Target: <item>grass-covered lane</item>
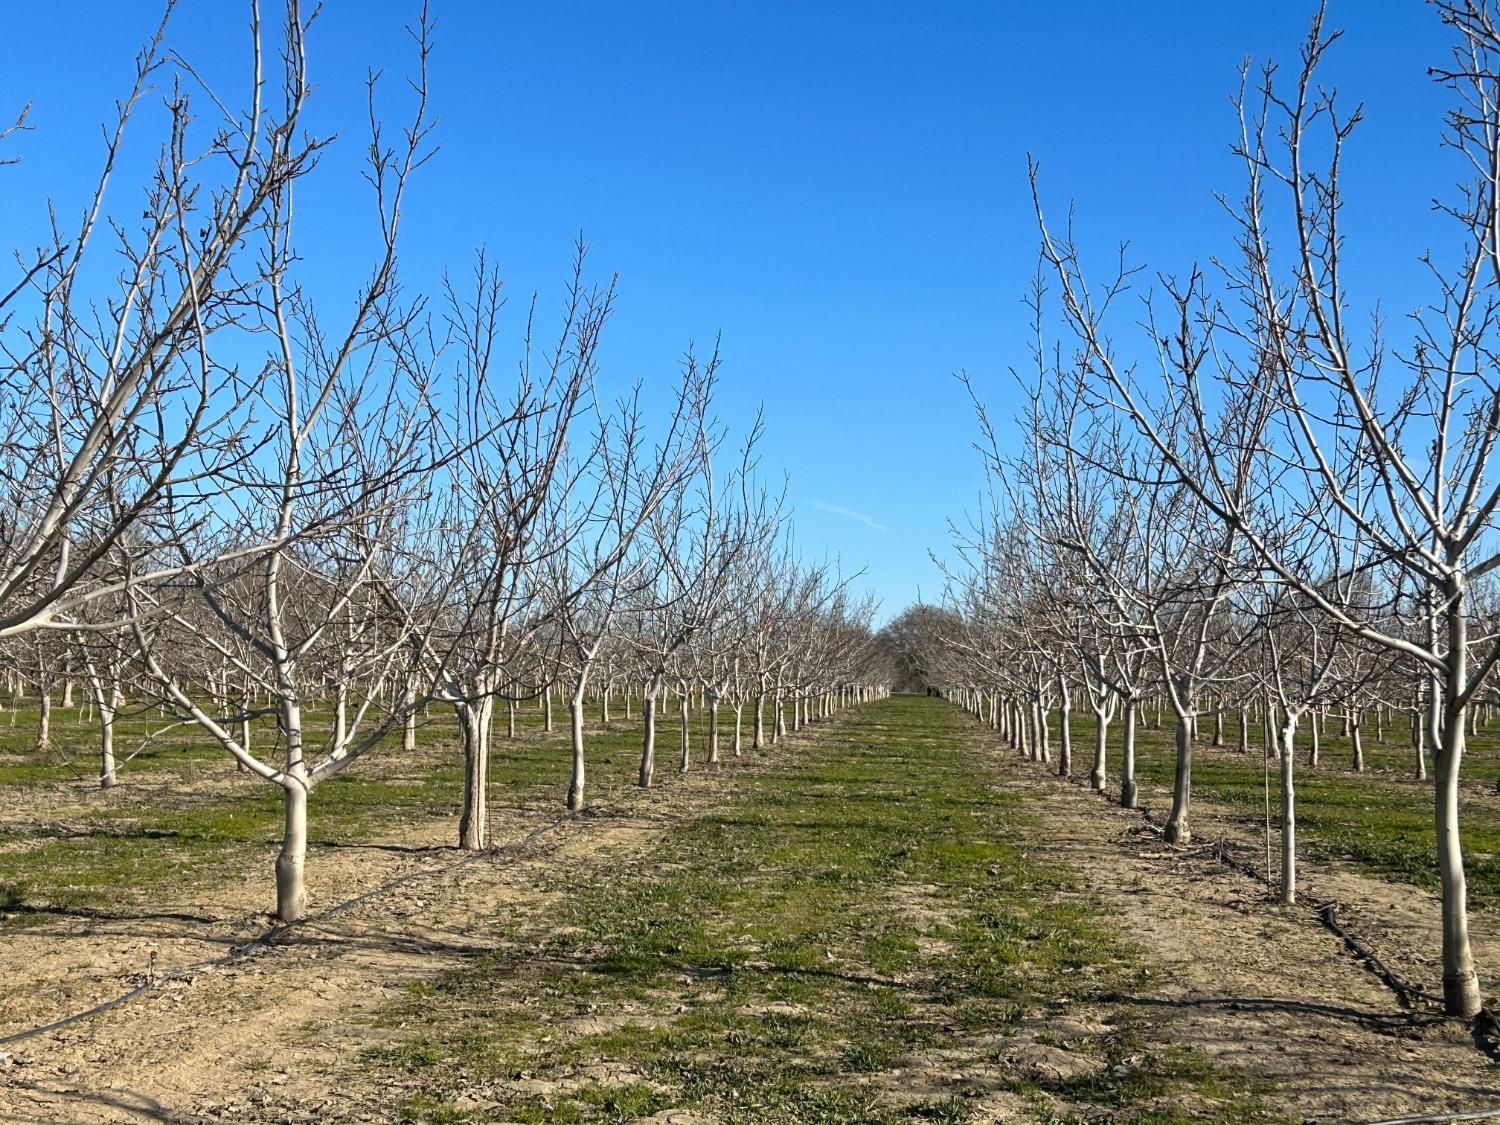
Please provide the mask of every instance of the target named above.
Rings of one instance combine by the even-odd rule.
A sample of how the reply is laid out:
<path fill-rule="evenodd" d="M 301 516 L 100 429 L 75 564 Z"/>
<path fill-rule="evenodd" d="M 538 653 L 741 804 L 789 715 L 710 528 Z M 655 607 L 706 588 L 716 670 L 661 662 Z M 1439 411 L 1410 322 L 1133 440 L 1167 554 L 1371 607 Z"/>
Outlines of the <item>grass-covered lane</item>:
<path fill-rule="evenodd" d="M 364 1055 L 365 1076 L 416 1083 L 399 1109 L 409 1121 L 625 1122 L 673 1108 L 729 1123 L 870 1123 L 1012 1119 L 1178 1120 L 1177 1101 L 1191 1091 L 1197 1121 L 1208 1104 L 1226 1122 L 1268 1117 L 1255 1093 L 1186 1052 L 1156 1041 L 1141 1017 L 1114 1010 L 1104 998 L 1146 983 L 1127 945 L 1071 886 L 1069 872 L 1046 860 L 1040 825 L 1020 803 L 990 785 L 991 753 L 967 718 L 941 701 L 899 696 L 844 718 L 753 768 L 725 774 L 722 797 L 659 835 L 649 851 L 574 874 L 544 909 L 495 922 L 505 939 L 474 965 L 413 989 L 376 1034 L 386 1044 Z"/>

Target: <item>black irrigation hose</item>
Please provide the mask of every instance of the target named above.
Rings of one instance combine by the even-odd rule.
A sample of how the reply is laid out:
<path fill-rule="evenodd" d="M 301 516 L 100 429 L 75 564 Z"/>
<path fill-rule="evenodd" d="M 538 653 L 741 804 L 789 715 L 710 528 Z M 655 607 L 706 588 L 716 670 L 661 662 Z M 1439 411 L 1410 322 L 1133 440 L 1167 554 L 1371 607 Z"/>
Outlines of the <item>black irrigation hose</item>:
<path fill-rule="evenodd" d="M 1343 940 L 1347 948 L 1358 956 L 1367 969 L 1384 983 L 1403 1000 L 1421 1002 L 1443 1008 L 1444 999 L 1405 980 L 1375 955 L 1372 949 L 1338 921 L 1336 915 L 1337 901 L 1329 901 L 1310 909 L 1323 925 Z M 1220 862 L 1270 887 L 1274 885 L 1268 873 L 1229 854 L 1226 840 L 1221 840 L 1218 857 Z M 1426 1117 L 1404 1118 L 1400 1122 L 1459 1121 L 1500 1117 L 1500 1109 L 1467 1115 L 1431 1118 Z M 1483 1005 L 1474 1019 L 1496 1035 L 1500 1035 L 1500 1013 Z M 1071 773 L 1056 775 L 1078 788 L 1098 793 L 1108 799 L 1106 794 Z M 1152 827 L 1159 830 L 1163 827 L 1149 809 L 1139 806 L 1135 811 Z M 1395 1121 L 1376 1125 L 1396 1125 Z"/>
<path fill-rule="evenodd" d="M 0 1047 L 63 1028 L 114 1008 L 167 982 L 244 959 L 262 948 L 277 944 L 287 934 L 297 929 L 318 924 L 348 911 L 370 899 L 408 883 L 460 870 L 477 862 L 520 851 L 542 836 L 579 817 L 610 807 L 611 802 L 598 802 L 578 812 L 563 812 L 514 841 L 471 853 L 451 863 L 402 874 L 304 919 L 274 925 L 261 934 L 221 955 L 174 968 L 153 976 L 150 980 L 124 993 L 86 1009 L 51 1022 L 0 1037 Z M 664 788 L 678 779 L 670 778 L 658 784 L 657 789 Z"/>
<path fill-rule="evenodd" d="M 520 850 L 540 836 L 553 830 L 578 814 L 565 813 L 510 843 L 475 852 L 442 866 L 405 873 L 316 914 L 294 922 L 280 923 L 224 954 L 164 971 L 131 990 L 89 1008 L 48 1023 L 0 1037 L 0 1047 L 60 1029 L 109 1010 L 165 983 L 211 968 L 242 960 L 260 949 L 277 943 L 291 931 L 323 922 L 345 912 L 370 899 L 407 883 L 456 871 L 479 861 Z"/>
<path fill-rule="evenodd" d="M 282 937 L 293 930 L 322 922 L 341 914 L 374 897 L 407 883 L 459 870 L 482 860 L 519 851 L 537 839 L 570 821 L 620 803 L 596 802 L 577 812 L 565 811 L 514 841 L 469 854 L 449 864 L 403 874 L 341 902 L 319 913 L 297 921 L 277 924 L 256 937 L 222 955 L 170 969 L 126 992 L 88 1008 L 51 1022 L 0 1037 L 0 1047 L 61 1029 L 112 1009 L 165 983 L 211 968 L 232 963 L 249 956 L 257 950 L 278 943 Z M 662 780 L 653 787 L 653 791 L 664 789 L 689 775 L 680 774 Z M 832 718 L 842 717 L 837 713 Z"/>

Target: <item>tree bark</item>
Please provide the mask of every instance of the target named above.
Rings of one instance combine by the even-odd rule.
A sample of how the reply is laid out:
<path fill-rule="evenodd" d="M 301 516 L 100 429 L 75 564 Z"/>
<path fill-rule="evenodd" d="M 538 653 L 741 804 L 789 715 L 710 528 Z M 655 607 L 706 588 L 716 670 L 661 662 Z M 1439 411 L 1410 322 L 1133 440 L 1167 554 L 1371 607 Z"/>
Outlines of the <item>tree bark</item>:
<path fill-rule="evenodd" d="M 459 828 L 460 848 L 467 850 L 481 850 L 488 845 L 487 799 L 488 753 L 493 697 L 486 695 L 476 702 L 456 704 L 465 765 L 465 779 L 463 805 Z"/>
<path fill-rule="evenodd" d="M 719 747 L 719 727 L 718 723 L 719 709 L 719 699 L 717 694 L 712 694 L 708 701 L 707 762 L 712 765 L 716 765 L 720 762 Z"/>
<path fill-rule="evenodd" d="M 1297 879 L 1296 860 L 1296 818 L 1294 769 L 1295 763 L 1294 742 L 1297 720 L 1289 710 L 1281 732 L 1280 784 L 1281 790 L 1281 877 L 1280 900 L 1283 905 L 1293 905 L 1296 900 Z"/>
<path fill-rule="evenodd" d="M 658 696 L 660 689 L 660 678 L 653 678 L 644 691 L 642 697 L 643 743 L 638 775 L 638 785 L 642 788 L 650 788 L 654 774 L 654 751 Z"/>
<path fill-rule="evenodd" d="M 101 701 L 99 707 L 101 730 L 101 764 L 100 787 L 106 789 L 114 787 L 117 781 L 116 770 L 116 762 L 113 745 L 114 726 L 116 711 L 115 701 Z"/>
<path fill-rule="evenodd" d="M 1190 842 L 1189 811 L 1191 783 L 1191 759 L 1192 755 L 1191 716 L 1185 712 L 1180 713 L 1176 727 L 1176 756 L 1173 791 L 1173 804 L 1164 832 L 1164 838 L 1168 843 L 1183 844 Z"/>
<path fill-rule="evenodd" d="M 1058 764 L 1058 776 L 1065 778 L 1070 777 L 1071 767 L 1071 733 L 1070 729 L 1071 699 L 1066 683 L 1059 679 L 1060 699 L 1060 718 Z"/>
<path fill-rule="evenodd" d="M 1462 586 L 1451 580 L 1447 593 L 1448 669 L 1442 701 L 1442 737 L 1437 744 L 1436 779 L 1434 790 L 1437 855 L 1442 893 L 1444 1011 L 1450 1016 L 1471 1017 L 1480 1012 L 1481 995 L 1468 935 L 1466 879 L 1459 828 L 1458 794 L 1461 762 L 1465 746 L 1465 710 L 1462 696 L 1467 687 L 1467 621 Z"/>
<path fill-rule="evenodd" d="M 283 787 L 284 813 L 283 839 L 275 864 L 277 899 L 276 917 L 283 922 L 294 922 L 303 918 L 306 911 L 305 864 L 306 857 L 308 785 L 304 770 L 300 763 L 289 771 L 289 780 Z"/>
<path fill-rule="evenodd" d="M 50 721 L 52 706 L 52 700 L 50 691 L 45 691 L 40 694 L 38 729 L 36 744 L 37 750 L 45 750 L 50 748 Z"/>
<path fill-rule="evenodd" d="M 1137 807 L 1138 796 L 1135 767 L 1136 702 L 1127 698 L 1124 705 L 1122 754 L 1121 759 L 1121 790 L 1120 801 L 1122 808 L 1133 809 Z"/>
<path fill-rule="evenodd" d="M 1093 764 L 1090 774 L 1090 783 L 1093 790 L 1103 792 L 1107 783 L 1107 745 L 1109 720 L 1102 709 L 1096 708 L 1095 750 Z"/>
<path fill-rule="evenodd" d="M 567 795 L 567 808 L 574 813 L 584 808 L 585 782 L 584 722 L 585 682 L 581 680 L 576 686 L 569 704 L 571 752 L 571 772 Z"/>

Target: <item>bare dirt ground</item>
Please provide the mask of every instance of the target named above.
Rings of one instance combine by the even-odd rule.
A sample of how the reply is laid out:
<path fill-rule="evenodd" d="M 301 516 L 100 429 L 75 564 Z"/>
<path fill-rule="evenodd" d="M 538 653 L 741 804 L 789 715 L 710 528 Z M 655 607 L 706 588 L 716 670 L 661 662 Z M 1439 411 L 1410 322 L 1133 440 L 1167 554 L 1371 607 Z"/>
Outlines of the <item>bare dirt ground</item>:
<path fill-rule="evenodd" d="M 455 825 L 442 818 L 407 826 L 364 846 L 320 849 L 313 857 L 321 903 L 346 899 L 405 875 L 432 870 L 245 957 L 166 981 L 122 1005 L 59 1030 L 0 1049 L 0 1120 L 16 1122 L 173 1122 L 383 1121 L 402 1094 L 400 1079 L 329 1081 L 329 1073 L 358 1073 L 348 1063 L 383 1036 L 377 1017 L 412 981 L 425 980 L 499 944 L 493 919 L 538 917 L 550 903 L 555 875 L 647 853 L 654 839 L 726 795 L 725 778 L 704 772 L 640 797 L 627 797 L 545 832 L 523 847 L 468 862 L 448 845 Z M 1468 1028 L 1408 1009 L 1305 909 L 1272 906 L 1261 883 L 1219 863 L 1212 847 L 1173 853 L 1144 825 L 1144 819 L 1015 756 L 975 728 L 994 786 L 1021 794 L 1043 832 L 1033 846 L 1077 871 L 1078 890 L 1119 926 L 1155 974 L 1151 985 L 1117 1002 L 1149 1019 L 1157 1035 L 1204 1051 L 1214 1062 L 1275 1084 L 1267 1099 L 1295 1120 L 1352 1121 L 1500 1106 L 1500 1068 Z M 245 857 L 252 880 L 195 892 L 148 912 L 65 918 L 5 938 L 0 1033 L 57 1018 L 146 982 L 147 974 L 220 957 L 264 931 L 268 852 Z M 1436 903 L 1428 893 L 1328 864 L 1307 864 L 1308 901 L 1338 898 L 1344 918 L 1401 974 L 1426 987 L 1436 984 Z M 1223 809 L 1198 802 L 1195 827 L 1200 844 L 1223 837 L 1249 850 L 1257 843 L 1251 828 Z M 495 839 L 514 842 L 552 823 L 544 809 L 496 809 Z M 1500 965 L 1500 935 L 1491 915 L 1479 915 L 1474 926 L 1481 969 Z M 1030 1120 L 1022 1103 L 1001 1101 L 992 1120 Z M 1098 1013 L 1058 1013 L 1047 1021 L 1050 1032 L 1072 1020 L 1085 1028 Z M 1142 803 L 1162 808 L 1162 793 L 1147 790 Z"/>
<path fill-rule="evenodd" d="M 1409 885 L 1385 881 L 1336 864 L 1302 860 L 1304 906 L 1283 908 L 1272 900 L 1265 884 L 1219 861 L 1220 839 L 1235 856 L 1254 860 L 1263 843 L 1242 816 L 1210 802 L 1193 801 L 1195 845 L 1180 851 L 1166 847 L 1140 812 L 1120 809 L 1110 799 L 1055 777 L 1048 766 L 1018 760 L 1011 750 L 996 746 L 1005 788 L 1022 793 L 1047 826 L 1047 850 L 1078 871 L 1083 885 L 1161 975 L 1151 993 L 1122 999 L 1147 1011 L 1169 1014 L 1170 1035 L 1225 1066 L 1275 1084 L 1271 1102 L 1308 1121 L 1368 1121 L 1397 1116 L 1500 1108 L 1500 1069 L 1491 1048 L 1466 1026 L 1408 1007 L 1319 921 L 1312 907 L 1336 899 L 1341 920 L 1403 978 L 1440 993 L 1438 904 L 1433 894 Z M 1473 936 L 1481 970 L 1500 966 L 1500 938 L 1493 913 L 1473 918 Z M 1170 791 L 1143 785 L 1139 803 L 1163 817 L 1170 802 Z"/>
<path fill-rule="evenodd" d="M 639 799 L 617 802 L 567 822 L 539 809 L 492 807 L 492 832 L 496 842 L 533 840 L 474 860 L 451 848 L 457 821 L 443 817 L 407 827 L 364 845 L 316 849 L 308 857 L 322 903 L 336 903 L 418 872 L 433 872 L 377 894 L 336 917 L 300 926 L 282 940 L 243 956 L 171 979 L 106 1013 L 0 1049 L 0 1121 L 142 1121 L 383 1120 L 360 1108 L 366 1097 L 327 1088 L 324 1069 L 363 1046 L 373 1014 L 411 982 L 431 976 L 495 945 L 489 926 L 514 902 L 529 911 L 546 907 L 549 872 L 638 846 L 673 823 L 675 810 L 710 798 L 714 787 L 692 777 Z M 7 1015 L 4 1032 L 49 1021 L 105 1000 L 180 966 L 221 958 L 266 931 L 267 877 L 198 891 L 193 902 L 169 903 L 147 913 L 113 912 L 97 918 L 64 918 L 5 938 L 7 970 L 0 982 L 0 1011 Z M 273 852 L 245 856 L 247 870 L 268 874 Z"/>

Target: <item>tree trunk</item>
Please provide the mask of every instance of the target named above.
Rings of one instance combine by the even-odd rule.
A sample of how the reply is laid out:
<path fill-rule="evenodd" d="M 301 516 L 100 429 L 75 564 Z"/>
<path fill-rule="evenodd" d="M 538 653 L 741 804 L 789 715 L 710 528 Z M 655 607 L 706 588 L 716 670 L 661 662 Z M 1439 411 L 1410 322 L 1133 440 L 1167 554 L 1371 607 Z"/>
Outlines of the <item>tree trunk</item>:
<path fill-rule="evenodd" d="M 333 744 L 334 753 L 342 753 L 344 747 L 347 740 L 347 685 L 341 681 L 335 686 Z"/>
<path fill-rule="evenodd" d="M 297 921 L 304 916 L 306 907 L 305 866 L 307 835 L 307 804 L 310 785 L 303 759 L 303 718 L 300 703 L 293 697 L 285 694 L 280 701 L 280 722 L 286 742 L 286 778 L 283 782 L 284 822 L 283 840 L 275 865 L 277 892 L 277 917 L 284 922 Z"/>
<path fill-rule="evenodd" d="M 1363 772 L 1365 768 L 1360 719 L 1357 713 L 1348 722 L 1347 731 L 1351 744 L 1352 766 L 1356 772 Z"/>
<path fill-rule="evenodd" d="M 584 807 L 585 781 L 584 727 L 585 681 L 581 680 L 576 686 L 569 705 L 571 750 L 572 757 L 571 773 L 567 795 L 567 808 L 575 813 Z"/>
<path fill-rule="evenodd" d="M 1448 1016 L 1473 1017 L 1481 1007 L 1480 987 L 1474 968 L 1468 932 L 1466 879 L 1459 828 L 1458 802 L 1460 769 L 1465 743 L 1465 709 L 1462 704 L 1468 674 L 1466 608 L 1461 588 L 1450 580 L 1447 596 L 1448 657 L 1447 680 L 1442 693 L 1441 738 L 1437 742 L 1436 781 L 1434 792 L 1437 856 L 1442 892 L 1443 974 L 1444 1009 Z"/>
<path fill-rule="evenodd" d="M 45 750 L 50 748 L 50 721 L 52 706 L 52 700 L 50 691 L 40 693 L 40 701 L 38 727 L 36 746 L 37 750 Z"/>
<path fill-rule="evenodd" d="M 717 694 L 712 694 L 708 702 L 708 729 L 707 736 L 708 764 L 716 765 L 720 762 L 718 717 L 719 713 L 719 699 Z"/>
<path fill-rule="evenodd" d="M 1280 900 L 1283 905 L 1293 905 L 1296 900 L 1297 877 L 1296 866 L 1296 823 L 1294 766 L 1295 762 L 1294 743 L 1297 719 L 1289 710 L 1281 734 L 1280 784 L 1281 792 L 1281 877 Z"/>
<path fill-rule="evenodd" d="M 1418 712 L 1413 715 L 1413 742 L 1415 753 L 1415 773 L 1418 781 L 1425 781 L 1428 775 L 1427 764 L 1427 752 L 1428 730 L 1427 720 Z"/>
<path fill-rule="evenodd" d="M 734 727 L 732 749 L 733 755 L 737 758 L 742 757 L 742 722 L 743 700 L 737 696 L 738 701 L 734 707 Z"/>
<path fill-rule="evenodd" d="M 1137 707 L 1134 699 L 1127 699 L 1124 704 L 1122 753 L 1121 758 L 1121 789 L 1120 802 L 1122 807 L 1129 809 L 1136 809 L 1138 800 L 1137 783 L 1135 777 L 1135 743 Z"/>
<path fill-rule="evenodd" d="M 294 922 L 303 918 L 306 911 L 305 865 L 307 838 L 307 812 L 308 790 L 304 768 L 299 764 L 288 770 L 290 777 L 283 787 L 284 813 L 284 827 L 282 843 L 275 864 L 277 898 L 276 917 L 283 922 Z"/>
<path fill-rule="evenodd" d="M 407 755 L 416 749 L 416 730 L 417 712 L 416 703 L 417 691 L 415 682 L 409 682 L 403 687 L 402 702 L 403 713 L 402 720 L 402 751 Z"/>
<path fill-rule="evenodd" d="M 1071 705 L 1070 695 L 1065 682 L 1059 680 L 1060 696 L 1060 717 L 1058 767 L 1058 776 L 1065 778 L 1070 777 L 1071 767 L 1071 736 L 1070 727 Z"/>
<path fill-rule="evenodd" d="M 654 774 L 654 748 L 656 729 L 657 699 L 660 689 L 660 679 L 653 678 L 644 691 L 642 696 L 643 746 L 638 775 L 638 784 L 642 789 L 651 787 Z"/>
<path fill-rule="evenodd" d="M 114 692 L 115 701 L 106 702 L 101 700 L 99 706 L 101 729 L 101 764 L 100 787 L 106 789 L 114 787 L 117 781 L 116 772 L 116 763 L 113 745 L 114 726 L 118 696 L 118 692 Z"/>
<path fill-rule="evenodd" d="M 1192 750 L 1190 713 L 1184 712 L 1179 714 L 1176 730 L 1176 761 L 1175 765 L 1172 809 L 1164 831 L 1164 838 L 1168 843 L 1183 844 L 1190 842 L 1189 811 L 1191 780 L 1191 760 Z"/>
<path fill-rule="evenodd" d="M 1090 783 L 1093 790 L 1103 792 L 1107 783 L 1107 745 L 1109 720 L 1104 710 L 1096 707 L 1096 725 L 1095 750 L 1093 764 L 1090 774 Z"/>
<path fill-rule="evenodd" d="M 680 765 L 679 772 L 684 774 L 690 770 L 690 692 L 685 687 L 679 699 L 680 733 Z"/>
<path fill-rule="evenodd" d="M 488 750 L 494 698 L 486 694 L 476 703 L 463 703 L 456 705 L 465 764 L 465 778 L 463 804 L 459 830 L 461 848 L 467 850 L 482 850 L 489 842 L 487 812 Z"/>

